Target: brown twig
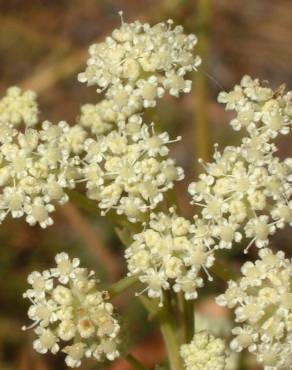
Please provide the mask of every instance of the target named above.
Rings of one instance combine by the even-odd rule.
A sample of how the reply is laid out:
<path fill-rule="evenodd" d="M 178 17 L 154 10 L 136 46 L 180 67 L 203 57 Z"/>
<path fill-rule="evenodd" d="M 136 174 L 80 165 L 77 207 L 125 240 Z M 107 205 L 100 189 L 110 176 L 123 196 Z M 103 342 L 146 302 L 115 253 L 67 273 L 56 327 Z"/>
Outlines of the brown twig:
<path fill-rule="evenodd" d="M 0 15 L 0 20 L 1 28 L 6 32 L 10 32 L 10 29 L 14 33 L 21 34 L 21 36 L 26 38 L 33 42 L 37 42 L 41 43 L 46 46 L 56 49 L 56 48 L 61 49 L 68 49 L 73 45 L 66 40 L 62 38 L 51 35 L 50 34 L 42 33 L 37 30 L 33 29 L 32 25 L 29 26 L 18 18 L 6 15 Z"/>
<path fill-rule="evenodd" d="M 38 72 L 21 82 L 20 86 L 24 89 L 31 89 L 39 93 L 47 90 L 59 82 L 69 77 L 78 71 L 80 67 L 84 64 L 87 58 L 87 49 L 79 49 L 74 51 L 68 56 L 63 59 L 56 64 L 49 64 L 47 67 L 43 68 Z"/>

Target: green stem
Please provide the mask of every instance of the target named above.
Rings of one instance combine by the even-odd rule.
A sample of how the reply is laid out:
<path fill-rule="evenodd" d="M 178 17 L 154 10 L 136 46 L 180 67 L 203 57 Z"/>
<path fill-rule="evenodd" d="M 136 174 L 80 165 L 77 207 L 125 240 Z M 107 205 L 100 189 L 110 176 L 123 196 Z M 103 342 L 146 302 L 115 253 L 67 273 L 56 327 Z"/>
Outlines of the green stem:
<path fill-rule="evenodd" d="M 142 364 L 141 363 L 141 362 L 132 355 L 131 354 L 127 354 L 127 357 L 126 355 L 125 359 L 134 369 L 139 370 L 147 370 L 147 368 Z"/>
<path fill-rule="evenodd" d="M 180 345 L 178 337 L 179 334 L 178 329 L 175 324 L 177 321 L 177 319 L 173 313 L 172 309 L 169 295 L 165 294 L 163 301 L 163 306 L 164 307 L 160 308 L 157 301 L 144 296 L 140 296 L 139 298 L 141 302 L 153 318 L 154 316 L 160 321 L 160 328 L 163 336 L 167 351 L 171 370 L 185 370 L 180 355 Z"/>
<path fill-rule="evenodd" d="M 136 276 L 132 276 L 130 277 L 126 277 L 113 284 L 108 290 L 110 297 L 112 298 L 120 294 L 126 290 L 132 287 L 136 284 L 138 283 L 138 279 Z"/>
<path fill-rule="evenodd" d="M 167 351 L 171 370 L 185 370 L 180 355 L 180 344 L 178 338 L 178 330 L 175 324 L 177 320 L 173 313 L 171 306 L 170 298 L 166 293 L 163 302 L 163 308 L 162 308 L 159 316 L 161 321 L 160 320 L 161 331 L 163 336 Z"/>
<path fill-rule="evenodd" d="M 183 343 L 185 342 L 186 332 L 184 316 L 184 299 L 183 292 L 178 292 L 176 296 L 176 303 L 175 312 L 177 319 L 177 324 L 179 327 L 179 340 L 182 344 Z"/>
<path fill-rule="evenodd" d="M 211 0 L 198 0 L 198 7 L 197 11 L 198 15 L 197 22 L 197 32 L 198 40 L 197 51 L 202 59 L 202 64 L 195 73 L 195 90 L 196 88 L 195 101 L 196 124 L 195 143 L 198 157 L 203 159 L 205 161 L 210 161 L 212 150 L 210 136 L 209 112 L 208 99 L 209 101 L 208 82 L 204 70 L 207 58 L 209 46 L 209 32 L 211 16 Z"/>
<path fill-rule="evenodd" d="M 157 300 L 148 298 L 146 295 L 140 295 L 139 298 L 140 301 L 145 308 L 149 313 L 152 319 L 159 316 L 161 309 L 159 308 Z"/>
<path fill-rule="evenodd" d="M 82 210 L 95 217 L 100 216 L 100 211 L 97 201 L 92 200 L 88 198 L 83 194 L 75 190 L 67 189 L 66 191 L 69 197 L 70 201 Z M 129 230 L 134 233 L 140 230 L 140 226 L 137 224 L 129 222 L 125 217 L 116 214 L 115 212 L 109 211 L 106 216 L 109 221 L 115 226 L 118 226 Z"/>
<path fill-rule="evenodd" d="M 194 334 L 194 328 L 195 330 L 194 323 L 195 325 L 194 318 L 194 301 L 192 300 L 185 300 L 185 298 L 183 302 L 184 314 L 184 318 L 185 338 L 185 343 L 189 343 L 193 338 Z"/>

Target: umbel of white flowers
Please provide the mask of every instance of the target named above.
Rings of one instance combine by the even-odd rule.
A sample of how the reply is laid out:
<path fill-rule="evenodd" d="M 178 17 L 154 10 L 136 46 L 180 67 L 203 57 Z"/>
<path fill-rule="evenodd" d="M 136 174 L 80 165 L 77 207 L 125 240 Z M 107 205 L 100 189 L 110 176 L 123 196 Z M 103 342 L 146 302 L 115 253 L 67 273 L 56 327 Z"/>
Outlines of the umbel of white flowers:
<path fill-rule="evenodd" d="M 134 236 L 134 241 L 126 251 L 125 255 L 128 262 L 129 275 L 137 275 L 146 286 L 149 297 L 162 298 L 163 290 L 172 289 L 177 292 L 182 291 L 187 299 L 195 299 L 197 295 L 197 288 L 203 286 L 203 281 L 200 275 L 201 269 L 207 271 L 214 263 L 214 251 L 220 249 L 230 249 L 245 237 L 249 242 L 245 249 L 246 253 L 253 243 L 259 248 L 267 246 L 269 242 L 269 236 L 286 225 L 292 225 L 292 201 L 291 203 L 292 161 L 290 157 L 282 161 L 276 156 L 277 148 L 273 141 L 280 134 L 289 134 L 291 124 L 291 93 L 286 93 L 282 90 L 274 92 L 269 88 L 261 85 L 259 81 L 246 76 L 232 92 L 219 94 L 219 101 L 227 102 L 227 109 L 235 108 L 238 115 L 248 109 L 257 113 L 249 122 L 244 114 L 248 136 L 243 138 L 241 145 L 227 147 L 221 154 L 215 146 L 214 162 L 204 164 L 205 173 L 199 176 L 199 181 L 189 184 L 189 191 L 192 197 L 192 204 L 201 206 L 202 210 L 191 222 L 177 215 L 171 209 L 167 214 L 151 212 L 149 224 L 145 224 L 144 231 Z"/>
<path fill-rule="evenodd" d="M 36 101 L 36 94 L 30 91 L 22 93 L 18 87 L 8 89 L 7 94 L 0 102 L 0 185 L 2 189 L 0 196 L 0 219 L 3 220 L 9 213 L 14 217 L 25 216 L 28 223 L 32 225 L 37 224 L 44 228 L 53 223 L 50 213 L 54 210 L 56 202 L 62 204 L 69 200 L 65 190 L 75 187 L 78 182 L 85 183 L 88 197 L 96 201 L 104 214 L 113 208 L 118 214 L 124 214 L 131 221 L 137 221 L 143 213 L 156 207 L 163 199 L 163 194 L 173 186 L 173 182 L 183 178 L 183 172 L 168 155 L 167 145 L 181 138 L 170 140 L 168 133 L 156 133 L 153 127 L 148 128 L 142 121 L 141 115 L 143 108 L 153 107 L 166 90 L 176 97 L 181 92 L 190 92 L 191 81 L 186 79 L 187 73 L 197 68 L 201 59 L 193 54 L 197 40 L 194 35 L 185 35 L 181 26 L 172 27 L 172 21 L 151 26 L 137 22 L 128 24 L 123 22 L 104 43 L 91 46 L 87 70 L 78 77 L 90 85 L 96 84 L 106 91 L 105 99 L 95 106 L 87 105 L 83 106 L 77 124 L 71 127 L 63 121 L 56 125 L 46 121 L 37 127 L 38 121 L 38 107 Z"/>
<path fill-rule="evenodd" d="M 146 286 L 145 290 L 148 292 L 148 296 L 152 298 L 159 298 L 162 306 L 163 290 L 173 289 L 176 292 L 182 292 L 187 300 L 195 299 L 198 296 L 197 289 L 203 286 L 203 280 L 200 274 L 203 269 L 211 281 L 212 279 L 207 270 L 214 264 L 214 247 L 206 234 L 207 228 L 199 223 L 192 224 L 190 221 L 177 215 L 174 209 L 170 208 L 168 213 L 151 213 L 149 224 L 145 224 L 144 230 L 141 233 L 134 235 L 134 242 L 126 249 L 125 256 L 128 263 L 129 275 L 136 275 Z"/>
<path fill-rule="evenodd" d="M 104 291 L 99 291 L 97 287 L 97 281 L 93 273 L 84 268 L 79 267 L 79 259 L 70 260 L 66 253 L 60 253 L 55 256 L 56 267 L 41 272 L 35 271 L 28 276 L 28 283 L 32 286 L 24 294 L 32 303 L 28 311 L 28 316 L 34 322 L 31 326 L 22 328 L 25 330 L 33 327 L 37 337 L 33 344 L 34 349 L 41 354 L 49 352 L 55 354 L 60 351 L 66 354 L 65 363 L 71 367 L 80 367 L 83 357 L 92 357 L 99 361 L 106 359 L 113 360 L 120 355 L 117 348 L 119 341 L 118 336 L 120 329 L 119 323 L 114 316 L 112 303 L 107 302 L 108 293 Z"/>
<path fill-rule="evenodd" d="M 201 211 L 191 221 L 179 216 L 172 207 L 166 212 L 159 212 L 158 207 L 176 181 L 183 179 L 183 171 L 169 156 L 169 144 L 182 138 L 171 139 L 167 133 L 156 132 L 155 123 L 147 124 L 142 119 L 143 110 L 154 106 L 166 91 L 174 96 L 191 91 L 191 81 L 186 77 L 200 65 L 200 58 L 193 53 L 197 40 L 194 35 L 185 35 L 182 26 L 174 26 L 171 20 L 152 26 L 138 22 L 126 23 L 122 20 L 122 24 L 104 42 L 90 46 L 86 70 L 79 75 L 79 81 L 97 86 L 97 92 L 104 92 L 104 100 L 95 105 L 89 104 L 83 106 L 76 124 L 72 126 L 63 121 L 53 124 L 47 121 L 39 124 L 36 96 L 32 91 L 24 92 L 15 87 L 8 89 L 7 94 L 0 102 L 0 221 L 10 214 L 14 218 L 24 216 L 29 224 L 45 227 L 54 223 L 50 215 L 56 205 L 69 201 L 66 191 L 83 182 L 87 197 L 94 200 L 104 216 L 109 210 L 125 217 L 131 222 L 140 223 L 147 220 L 126 251 L 129 275 L 136 275 L 144 284 L 149 297 L 159 298 L 162 305 L 163 291 L 170 289 L 184 294 L 185 299 L 195 299 L 203 281 L 200 274 L 203 269 L 211 281 L 208 269 L 213 266 L 216 250 L 229 249 L 246 237 L 248 241 L 245 251 L 254 243 L 258 247 L 261 261 L 245 264 L 242 271 L 245 276 L 237 283 L 232 282 L 224 295 L 217 299 L 219 303 L 231 307 L 239 306 L 236 310 L 236 320 L 246 325 L 234 329 L 235 338 L 231 347 L 237 351 L 246 348 L 255 353 L 267 370 L 278 370 L 291 364 L 291 262 L 285 259 L 281 252 L 275 255 L 266 248 L 270 237 L 277 229 L 292 224 L 291 184 L 292 178 L 292 158 L 282 160 L 277 157 L 276 137 L 290 133 L 292 118 L 292 94 L 282 87 L 275 91 L 257 79 L 245 76 L 231 92 L 221 92 L 218 100 L 236 113 L 230 124 L 236 130 L 245 129 L 246 133 L 239 146 L 229 146 L 220 153 L 216 145 L 213 163 L 202 163 L 205 170 L 189 187 L 193 205 L 200 205 Z M 24 295 L 33 302 L 28 312 L 38 337 L 34 343 L 35 349 L 42 353 L 49 351 L 56 353 L 62 348 L 69 366 L 79 366 L 83 357 L 107 358 L 112 360 L 119 355 L 117 348 L 119 325 L 113 314 L 113 307 L 106 299 L 105 294 L 97 289 L 93 274 L 80 267 L 78 258 L 71 261 L 65 253 L 56 256 L 57 267 L 40 273 L 34 271 L 28 279 L 32 287 Z M 187 369 L 223 369 L 226 360 L 222 342 L 206 333 L 197 333 L 191 343 L 183 346 L 181 352 Z"/>
<path fill-rule="evenodd" d="M 168 144 L 177 140 L 170 140 L 168 133 L 157 134 L 143 123 L 141 117 L 135 115 L 120 129 L 111 131 L 108 135 L 101 135 L 96 139 L 89 138 L 84 143 L 86 155 L 83 160 L 83 174 L 86 182 L 87 194 L 89 198 L 97 201 L 104 214 L 113 208 L 118 214 L 125 214 L 130 222 L 137 222 L 144 213 L 155 208 L 163 199 L 163 194 L 173 187 L 174 181 L 180 180 L 185 176 L 182 168 L 176 166 L 175 161 L 168 157 Z"/>
<path fill-rule="evenodd" d="M 201 59 L 192 53 L 197 43 L 197 38 L 194 34 L 186 35 L 182 26 L 173 27 L 173 21 L 162 22 L 152 26 L 147 23 L 143 24 L 138 21 L 131 23 L 125 23 L 122 18 L 122 24 L 120 28 L 113 31 L 111 36 L 106 37 L 105 41 L 100 43 L 91 45 L 89 49 L 90 57 L 87 62 L 87 69 L 78 76 L 79 81 L 85 82 L 89 85 L 96 85 L 98 92 L 106 91 L 106 96 L 116 111 L 127 106 L 134 109 L 141 109 L 155 106 L 157 98 L 162 97 L 166 89 L 175 97 L 181 92 L 189 92 L 191 88 L 191 80 L 185 80 L 186 73 L 194 70 L 200 65 Z"/>
<path fill-rule="evenodd" d="M 87 196 L 97 201 L 98 206 L 106 212 L 110 209 L 125 215 L 131 221 L 138 221 L 141 214 L 154 209 L 163 199 L 163 194 L 173 186 L 173 181 L 183 179 L 183 170 L 175 165 L 174 161 L 168 157 L 168 144 L 179 139 L 171 140 L 167 133 L 156 133 L 154 128 L 149 128 L 144 124 L 140 115 L 134 114 L 125 121 L 121 120 L 107 133 L 96 135 L 84 129 L 80 123 L 71 127 L 63 121 L 56 125 L 46 121 L 38 128 L 28 127 L 37 124 L 37 109 L 34 93 L 22 93 L 16 88 L 11 88 L 0 102 L 0 159 L 0 185 L 2 189 L 0 196 L 0 217 L 2 221 L 9 213 L 14 217 L 26 216 L 26 220 L 32 225 L 38 223 L 43 227 L 50 225 L 53 221 L 49 214 L 53 211 L 56 203 L 64 203 L 69 200 L 65 190 L 73 187 L 79 182 L 86 182 Z M 220 248 L 230 247 L 233 242 L 241 241 L 240 226 L 244 226 L 244 235 L 259 247 L 267 245 L 268 235 L 292 221 L 291 188 L 291 171 L 292 165 L 290 157 L 283 161 L 276 157 L 277 149 L 273 141 L 279 133 L 288 134 L 291 124 L 291 94 L 280 91 L 273 92 L 270 88 L 261 86 L 258 80 L 252 80 L 245 75 L 240 85 L 235 88 L 236 93 L 220 93 L 219 101 L 226 101 L 228 110 L 232 107 L 240 113 L 246 112 L 247 107 L 252 107 L 256 113 L 252 120 L 248 123 L 246 114 L 244 122 L 248 130 L 248 136 L 243 138 L 241 145 L 237 147 L 226 147 L 222 154 L 215 150 L 214 162 L 203 165 L 207 173 L 199 176 L 199 181 L 190 184 L 189 190 L 193 198 L 193 203 L 203 206 L 201 218 L 202 222 L 213 223 L 213 236 L 220 241 Z M 270 124 L 276 120 L 277 116 L 278 125 Z M 263 88 L 265 95 L 259 95 Z"/>
<path fill-rule="evenodd" d="M 277 228 L 282 228 L 287 224 L 292 224 L 292 202 L 290 201 L 292 189 L 292 159 L 288 158 L 282 161 L 276 156 L 277 148 L 273 140 L 280 134 L 289 134 L 292 121 L 292 92 L 285 93 L 283 89 L 275 91 L 266 86 L 262 86 L 258 80 L 253 80 L 246 75 L 231 93 L 220 93 L 218 101 L 226 103 L 226 109 L 234 109 L 237 117 L 231 121 L 232 128 L 239 129 L 243 127 L 247 129 L 248 136 L 243 138 L 241 145 L 236 147 L 230 146 L 225 149 L 221 155 L 215 146 L 214 162 L 204 164 L 205 173 L 199 176 L 199 181 L 190 184 L 189 191 L 192 196 L 194 204 L 202 207 L 201 216 L 207 224 L 212 224 L 213 233 L 219 240 L 219 248 L 231 248 L 234 243 L 240 241 L 242 232 L 251 241 L 246 248 L 246 252 L 253 242 L 259 248 L 267 246 L 269 235 L 273 234 Z"/>
<path fill-rule="evenodd" d="M 234 328 L 232 332 L 235 336 L 231 343 L 231 348 L 235 351 L 239 352 L 246 348 L 257 356 L 257 360 L 264 365 L 264 370 L 288 369 L 292 362 L 292 333 L 291 329 L 292 317 L 292 264 L 291 260 L 285 258 L 284 252 L 280 251 L 274 254 L 270 249 L 264 248 L 259 251 L 260 259 L 253 262 L 246 262 L 241 269 L 243 275 L 237 282 L 233 281 L 229 281 L 228 288 L 225 293 L 217 298 L 217 304 L 231 308 L 235 308 L 235 321 L 241 325 Z"/>

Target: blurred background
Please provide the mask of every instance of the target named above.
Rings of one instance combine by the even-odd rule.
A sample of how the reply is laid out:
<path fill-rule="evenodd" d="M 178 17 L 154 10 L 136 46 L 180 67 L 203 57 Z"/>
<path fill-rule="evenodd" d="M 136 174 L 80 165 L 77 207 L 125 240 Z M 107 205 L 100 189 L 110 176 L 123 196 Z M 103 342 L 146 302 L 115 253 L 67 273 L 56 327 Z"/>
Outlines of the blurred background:
<path fill-rule="evenodd" d="M 218 142 L 221 147 L 239 142 L 239 134 L 234 133 L 228 124 L 229 115 L 215 102 L 220 89 L 231 89 L 245 73 L 269 81 L 275 88 L 284 82 L 291 90 L 292 82 L 291 57 L 292 23 L 292 0 L 120 0 L 0 0 L 0 95 L 4 94 L 7 86 L 18 85 L 38 92 L 42 118 L 55 122 L 63 119 L 74 125 L 81 105 L 87 102 L 97 102 L 99 98 L 93 88 L 87 88 L 76 81 L 77 73 L 84 69 L 89 45 L 102 39 L 121 23 L 117 12 L 122 9 L 126 21 L 138 20 L 153 23 L 171 18 L 185 27 L 186 31 L 196 33 L 200 40 L 197 50 L 204 60 L 200 73 L 194 75 L 194 93 L 179 99 L 165 97 L 159 104 L 157 117 L 163 130 L 167 130 L 172 136 L 182 135 L 183 141 L 173 145 L 171 154 L 186 171 L 186 180 L 178 185 L 179 201 L 185 216 L 191 216 L 192 212 L 186 190 L 187 184 L 198 176 L 197 158 L 210 159 L 213 143 Z M 102 218 L 86 212 L 73 203 L 58 209 L 54 216 L 55 224 L 45 230 L 30 227 L 22 220 L 6 220 L 0 230 L 0 370 L 61 370 L 65 368 L 62 356 L 40 356 L 32 350 L 32 332 L 21 332 L 21 325 L 29 323 L 26 315 L 27 305 L 22 298 L 23 291 L 27 289 L 26 275 L 33 270 L 42 270 L 50 266 L 56 253 L 64 250 L 71 255 L 80 257 L 83 265 L 93 268 L 105 284 L 120 278 L 125 272 L 122 247 L 111 226 Z M 125 325 L 125 340 L 131 349 L 150 369 L 164 362 L 165 353 L 160 335 L 154 322 L 148 319 L 146 312 L 130 290 L 115 301 Z M 200 315 L 211 317 L 213 326 L 228 337 L 229 326 L 227 313 L 214 305 L 212 295 L 224 289 L 224 282 L 219 282 L 205 288 L 197 305 Z M 91 362 L 83 363 L 82 370 L 98 369 L 127 370 L 131 368 L 121 359 L 113 364 L 97 365 Z M 260 370 L 247 356 L 240 356 L 231 370 Z M 289 255 L 288 232 L 284 230 L 273 239 L 272 246 L 286 250 Z M 240 249 L 234 249 L 227 257 L 237 269 L 243 258 Z M 291 143 L 287 137 L 280 141 L 280 156 L 291 156 Z"/>

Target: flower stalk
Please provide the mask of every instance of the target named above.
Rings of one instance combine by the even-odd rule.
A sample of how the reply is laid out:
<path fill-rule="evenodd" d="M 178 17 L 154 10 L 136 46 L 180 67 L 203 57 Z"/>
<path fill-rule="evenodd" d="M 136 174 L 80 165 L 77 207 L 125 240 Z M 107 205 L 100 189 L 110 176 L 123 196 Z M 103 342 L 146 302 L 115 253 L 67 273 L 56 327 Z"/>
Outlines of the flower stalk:
<path fill-rule="evenodd" d="M 159 315 L 160 319 L 160 323 L 161 331 L 163 336 L 167 351 L 170 366 L 171 370 L 184 370 L 184 368 L 180 354 L 180 345 L 178 337 L 178 329 L 175 324 L 177 320 L 173 313 L 170 300 L 170 296 L 165 293 L 164 298 L 163 306 Z"/>
<path fill-rule="evenodd" d="M 192 300 L 185 300 L 184 298 L 183 302 L 184 306 L 183 316 L 184 320 L 184 326 L 185 330 L 184 334 L 185 338 L 185 343 L 189 343 L 192 339 L 195 331 L 195 324 L 194 305 L 194 301 Z"/>
<path fill-rule="evenodd" d="M 119 295 L 128 289 L 135 286 L 138 282 L 138 278 L 136 276 L 132 276 L 130 277 L 126 277 L 120 280 L 111 286 L 108 290 L 108 292 L 111 298 L 113 298 Z"/>
<path fill-rule="evenodd" d="M 206 64 L 209 47 L 209 32 L 211 16 L 211 0 L 199 0 L 197 12 L 198 44 L 199 55 L 202 57 L 202 66 L 194 75 L 194 80 L 196 88 L 195 105 L 196 124 L 195 127 L 196 130 L 195 135 L 195 145 L 198 158 L 201 158 L 205 161 L 209 161 L 211 158 L 212 149 L 210 135 L 209 109 L 208 100 L 209 100 L 208 83 L 204 68 Z"/>

